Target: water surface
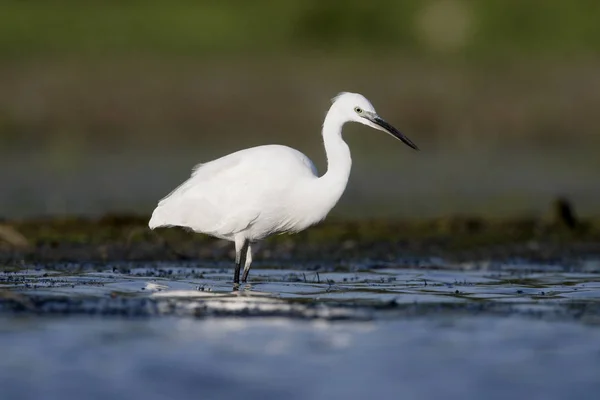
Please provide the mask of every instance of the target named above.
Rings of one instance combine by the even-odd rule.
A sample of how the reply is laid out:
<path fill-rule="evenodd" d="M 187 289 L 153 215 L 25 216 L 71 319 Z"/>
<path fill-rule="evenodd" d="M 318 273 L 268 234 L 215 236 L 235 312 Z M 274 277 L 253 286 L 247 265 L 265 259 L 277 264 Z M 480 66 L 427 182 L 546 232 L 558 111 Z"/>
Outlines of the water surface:
<path fill-rule="evenodd" d="M 600 386 L 600 262 L 584 259 L 568 263 L 540 264 L 521 262 L 452 263 L 441 260 L 419 263 L 357 263 L 344 267 L 329 265 L 258 264 L 251 274 L 251 283 L 233 290 L 229 265 L 192 262 L 30 265 L 0 273 L 0 384 L 7 399 L 62 399 L 66 397 L 127 399 L 210 398 L 361 398 L 370 397 L 490 399 L 520 398 L 591 399 Z"/>

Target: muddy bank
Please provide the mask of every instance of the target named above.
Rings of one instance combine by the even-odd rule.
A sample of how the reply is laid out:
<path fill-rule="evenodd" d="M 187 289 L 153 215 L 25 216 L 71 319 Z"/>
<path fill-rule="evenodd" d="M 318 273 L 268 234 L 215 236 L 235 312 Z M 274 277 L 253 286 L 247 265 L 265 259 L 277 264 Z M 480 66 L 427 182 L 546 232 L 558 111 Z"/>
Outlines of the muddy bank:
<path fill-rule="evenodd" d="M 331 261 L 365 259 L 388 260 L 411 257 L 436 256 L 458 260 L 504 259 L 514 257 L 522 257 L 532 260 L 548 260 L 600 254 L 600 219 L 577 219 L 567 206 L 558 204 L 548 216 L 540 219 L 520 218 L 497 220 L 460 216 L 426 220 L 383 221 L 379 220 L 355 221 L 328 220 L 299 234 L 274 236 L 258 244 L 255 250 L 255 260 L 326 260 Z M 68 261 L 80 262 L 129 260 L 134 261 L 169 260 L 230 260 L 233 255 L 233 246 L 228 242 L 214 239 L 177 228 L 150 231 L 147 227 L 148 216 L 122 215 L 107 215 L 99 219 L 83 218 L 51 218 L 5 221 L 0 224 L 0 262 L 7 263 Z"/>

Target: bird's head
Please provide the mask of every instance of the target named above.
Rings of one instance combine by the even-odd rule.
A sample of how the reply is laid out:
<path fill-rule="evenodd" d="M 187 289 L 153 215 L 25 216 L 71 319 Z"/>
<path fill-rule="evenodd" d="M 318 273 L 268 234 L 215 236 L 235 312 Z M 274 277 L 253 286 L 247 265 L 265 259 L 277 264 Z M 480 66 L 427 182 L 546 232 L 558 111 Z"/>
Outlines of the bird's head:
<path fill-rule="evenodd" d="M 370 101 L 360 94 L 356 93 L 342 92 L 333 99 L 332 109 L 336 111 L 340 117 L 345 119 L 346 121 L 357 122 L 385 132 L 400 140 L 413 149 L 419 150 L 417 146 L 409 139 L 395 128 L 378 115 Z"/>

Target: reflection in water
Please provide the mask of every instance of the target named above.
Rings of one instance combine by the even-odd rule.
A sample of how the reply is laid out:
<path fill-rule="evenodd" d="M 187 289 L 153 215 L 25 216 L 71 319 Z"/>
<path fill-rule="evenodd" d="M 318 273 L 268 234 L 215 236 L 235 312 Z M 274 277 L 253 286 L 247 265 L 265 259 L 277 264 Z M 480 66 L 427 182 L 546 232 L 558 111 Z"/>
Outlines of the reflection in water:
<path fill-rule="evenodd" d="M 44 319 L 0 318 L 1 330 L 0 382 L 5 398 L 56 399 L 69 397 L 127 399 L 136 398 L 154 399 L 202 397 L 207 398 L 258 397 L 268 399 L 295 398 L 327 399 L 336 398 L 359 399 L 369 397 L 401 398 L 502 399 L 508 398 L 583 399 L 600 390 L 600 354 L 597 342 L 598 328 L 579 324 L 553 322 L 517 317 L 447 317 L 371 322 L 308 322 L 293 320 L 252 318 L 188 319 L 100 319 L 94 318 Z"/>

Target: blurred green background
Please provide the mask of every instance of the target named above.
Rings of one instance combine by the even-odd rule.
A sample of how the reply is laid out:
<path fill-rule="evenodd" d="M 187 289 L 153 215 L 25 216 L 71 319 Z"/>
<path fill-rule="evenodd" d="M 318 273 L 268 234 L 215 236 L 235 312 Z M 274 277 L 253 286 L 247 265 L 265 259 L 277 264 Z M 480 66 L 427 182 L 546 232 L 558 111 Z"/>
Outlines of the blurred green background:
<path fill-rule="evenodd" d="M 335 0 L 241 1 L 184 1 L 2 0 L 0 12 L 0 216 L 8 218 L 39 215 L 77 214 L 96 215 L 111 211 L 149 213 L 158 200 L 188 176 L 192 166 L 242 148 L 267 143 L 287 144 L 306 153 L 323 173 L 326 165 L 319 132 L 331 98 L 341 91 L 359 91 L 369 98 L 380 113 L 423 149 L 417 154 L 384 134 L 359 126 L 346 126 L 344 135 L 353 152 L 354 165 L 349 186 L 334 214 L 345 218 L 388 217 L 416 218 L 460 213 L 490 216 L 539 215 L 557 195 L 573 200 L 580 215 L 599 215 L 600 180 L 600 2 L 593 0 L 495 0 L 347 1 Z"/>

